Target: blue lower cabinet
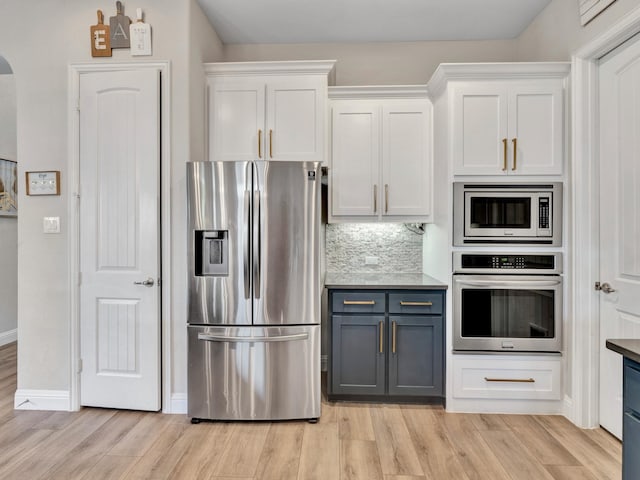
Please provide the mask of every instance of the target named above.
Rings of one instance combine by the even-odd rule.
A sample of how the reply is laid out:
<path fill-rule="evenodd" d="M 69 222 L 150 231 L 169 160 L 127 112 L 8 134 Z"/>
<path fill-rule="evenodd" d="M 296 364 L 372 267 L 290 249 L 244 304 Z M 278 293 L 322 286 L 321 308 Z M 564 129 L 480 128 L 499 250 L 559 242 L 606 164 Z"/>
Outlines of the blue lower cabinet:
<path fill-rule="evenodd" d="M 622 476 L 623 480 L 636 480 L 640 479 L 640 364 L 626 358 L 624 359 L 623 398 L 623 459 L 622 466 L 623 474 Z"/>
<path fill-rule="evenodd" d="M 357 315 L 333 315 L 332 320 L 332 364 L 331 387 L 332 392 L 337 394 L 358 395 L 381 395 L 385 393 L 385 365 L 384 330 L 385 316 Z"/>
<path fill-rule="evenodd" d="M 428 397 L 437 402 L 442 402 L 444 395 L 444 290 L 424 291 L 372 290 L 337 290 L 329 289 L 329 304 L 331 308 L 328 398 L 367 397 L 375 399 L 413 398 Z"/>

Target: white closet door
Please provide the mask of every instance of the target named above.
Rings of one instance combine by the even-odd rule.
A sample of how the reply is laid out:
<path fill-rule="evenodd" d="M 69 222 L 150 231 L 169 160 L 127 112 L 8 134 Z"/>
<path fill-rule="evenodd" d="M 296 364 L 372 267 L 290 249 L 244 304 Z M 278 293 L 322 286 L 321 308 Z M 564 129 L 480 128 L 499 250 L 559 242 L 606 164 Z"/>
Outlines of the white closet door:
<path fill-rule="evenodd" d="M 143 69 L 135 71 L 103 72 L 82 75 L 80 81 L 80 264 L 81 268 L 80 307 L 82 372 L 81 377 L 81 405 L 90 406 L 156 411 L 160 409 L 160 289 L 158 284 L 160 249 L 159 210 L 159 175 L 160 169 L 159 130 L 160 72 L 154 69 Z"/>
<path fill-rule="evenodd" d="M 640 338 L 640 241 L 640 136 L 640 35 L 610 54 L 600 64 L 600 167 L 600 282 L 609 284 L 615 291 L 608 293 L 600 290 L 600 411 L 600 425 L 621 439 L 622 434 L 622 356 L 605 348 L 606 339 Z"/>

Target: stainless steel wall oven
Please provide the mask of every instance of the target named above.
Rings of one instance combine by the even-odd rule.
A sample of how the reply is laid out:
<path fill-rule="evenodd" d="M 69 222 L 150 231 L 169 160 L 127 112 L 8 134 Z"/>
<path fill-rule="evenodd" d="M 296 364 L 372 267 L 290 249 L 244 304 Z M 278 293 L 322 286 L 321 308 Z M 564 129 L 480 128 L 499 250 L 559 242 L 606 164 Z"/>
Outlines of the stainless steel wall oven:
<path fill-rule="evenodd" d="M 560 352 L 562 347 L 562 270 L 561 253 L 476 253 L 454 252 L 453 299 L 453 351 L 510 351 L 533 352 Z"/>

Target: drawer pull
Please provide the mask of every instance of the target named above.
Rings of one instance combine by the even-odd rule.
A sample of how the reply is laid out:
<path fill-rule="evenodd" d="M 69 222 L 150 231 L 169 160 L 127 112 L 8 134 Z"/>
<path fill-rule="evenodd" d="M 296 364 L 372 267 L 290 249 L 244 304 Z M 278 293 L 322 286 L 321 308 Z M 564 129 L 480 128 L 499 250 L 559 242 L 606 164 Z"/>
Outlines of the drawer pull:
<path fill-rule="evenodd" d="M 375 301 L 374 300 L 356 301 L 344 300 L 343 303 L 345 305 L 375 305 Z"/>
<path fill-rule="evenodd" d="M 486 382 L 502 382 L 523 383 L 535 383 L 535 379 L 531 378 L 525 379 L 521 379 L 499 378 L 494 378 L 484 377 Z"/>
<path fill-rule="evenodd" d="M 434 304 L 431 302 L 416 302 L 404 301 L 400 301 L 400 305 L 403 306 L 431 306 Z"/>
<path fill-rule="evenodd" d="M 384 333 L 384 322 L 380 320 L 379 325 L 379 353 L 383 353 Z"/>

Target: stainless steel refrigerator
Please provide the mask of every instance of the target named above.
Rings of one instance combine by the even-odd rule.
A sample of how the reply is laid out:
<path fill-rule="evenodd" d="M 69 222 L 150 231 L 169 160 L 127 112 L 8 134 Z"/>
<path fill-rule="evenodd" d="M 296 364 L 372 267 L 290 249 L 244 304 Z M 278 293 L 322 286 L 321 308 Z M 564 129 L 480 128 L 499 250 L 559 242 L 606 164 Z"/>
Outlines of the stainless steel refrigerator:
<path fill-rule="evenodd" d="M 189 289 L 188 298 L 188 414 L 195 423 L 201 419 L 248 420 L 317 419 L 320 415 L 320 309 L 321 285 L 319 261 L 320 197 L 320 164 L 316 162 L 191 162 L 187 164 Z"/>

